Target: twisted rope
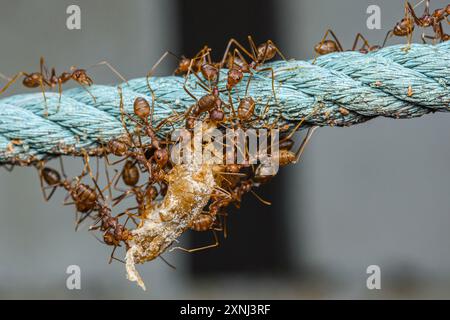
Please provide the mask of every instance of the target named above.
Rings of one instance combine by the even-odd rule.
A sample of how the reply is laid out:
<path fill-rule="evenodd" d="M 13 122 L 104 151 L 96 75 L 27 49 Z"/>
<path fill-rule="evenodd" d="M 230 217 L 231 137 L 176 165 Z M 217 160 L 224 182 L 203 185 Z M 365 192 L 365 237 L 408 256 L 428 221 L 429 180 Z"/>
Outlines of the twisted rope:
<path fill-rule="evenodd" d="M 274 70 L 274 79 L 269 71 L 255 72 L 250 82 L 248 93 L 257 103 L 256 113 L 261 114 L 269 107 L 266 117 L 268 123 L 275 122 L 280 126 L 292 126 L 302 119 L 306 119 L 303 127 L 315 125 L 348 126 L 364 122 L 378 116 L 401 118 L 419 117 L 431 112 L 449 111 L 450 101 L 450 91 L 447 87 L 450 83 L 450 41 L 435 46 L 414 44 L 409 51 L 402 50 L 404 45 L 391 46 L 372 53 L 346 52 L 331 54 L 319 57 L 314 64 L 310 61 L 279 61 L 266 64 Z M 58 93 L 46 92 L 47 104 L 45 105 L 42 93 L 22 94 L 0 99 L 0 164 L 15 163 L 25 164 L 37 159 L 87 150 L 92 150 L 112 139 L 125 133 L 121 122 L 120 99 L 117 86 L 95 85 L 89 88 L 96 101 L 81 87 L 63 91 L 60 102 Z M 185 80 L 181 76 L 151 77 L 150 83 L 155 95 L 154 124 L 176 113 L 183 114 L 195 101 L 183 88 Z M 122 85 L 124 110 L 129 113 L 133 113 L 133 101 L 137 96 L 153 101 L 145 78 L 139 78 Z M 244 96 L 248 79 L 248 74 L 232 93 L 232 102 L 237 103 L 239 98 Z M 188 89 L 198 99 L 206 93 L 191 77 L 188 82 Z M 163 129 L 160 134 L 166 133 L 174 127 L 181 127 L 185 122 L 181 121 Z M 222 70 L 219 87 L 223 88 L 227 70 Z M 229 101 L 226 91 L 222 97 L 224 101 Z"/>

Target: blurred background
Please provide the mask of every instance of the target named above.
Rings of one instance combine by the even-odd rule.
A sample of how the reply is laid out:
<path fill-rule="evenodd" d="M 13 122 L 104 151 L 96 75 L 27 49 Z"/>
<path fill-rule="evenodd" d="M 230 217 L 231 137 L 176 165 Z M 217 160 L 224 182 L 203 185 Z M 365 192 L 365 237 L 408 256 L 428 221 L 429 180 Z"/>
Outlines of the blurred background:
<path fill-rule="evenodd" d="M 273 204 L 266 207 L 248 194 L 240 210 L 229 212 L 229 239 L 222 240 L 219 248 L 192 254 L 177 252 L 165 256 L 178 269 L 172 270 L 159 259 L 139 267 L 149 290 L 145 292 L 126 279 L 124 265 L 116 262 L 108 266 L 109 249 L 97 242 L 85 229 L 74 232 L 74 208 L 62 205 L 64 195 L 60 193 L 48 203 L 43 202 L 36 170 L 31 168 L 15 168 L 13 172 L 0 169 L 0 298 L 80 299 L 231 298 L 317 299 L 440 298 L 450 298 L 450 147 L 449 114 L 435 114 L 412 120 L 377 119 L 352 128 L 322 128 L 318 130 L 300 163 L 283 169 L 274 181 L 257 192 Z M 220 53 L 231 36 L 243 42 L 250 33 L 258 43 L 271 38 L 288 58 L 310 59 L 314 56 L 313 49 L 328 27 L 333 29 L 345 48 L 350 48 L 357 32 L 363 33 L 371 44 L 381 44 L 386 33 L 403 15 L 403 1 L 320 0 L 212 1 L 202 0 L 120 1 L 116 0 L 74 1 L 1 1 L 0 22 L 0 72 L 11 75 L 21 71 L 37 70 L 40 55 L 60 71 L 73 65 L 88 66 L 106 59 L 127 78 L 144 76 L 165 50 L 191 55 L 206 43 Z M 81 30 L 68 30 L 66 9 L 71 3 L 81 7 Z M 68 265 L 78 265 L 81 269 L 81 290 L 67 290 L 66 285 Z M 366 25 L 368 5 L 378 5 L 381 10 L 381 30 L 369 30 Z M 381 290 L 368 290 L 366 268 L 377 264 L 381 270 Z M 96 83 L 116 83 L 116 78 L 106 69 L 99 67 L 92 71 Z M 195 246 L 210 241 L 209 235 L 191 235 L 185 237 L 186 246 Z M 170 74 L 175 64 L 168 61 L 159 70 L 160 74 Z M 79 162 L 65 158 L 66 167 L 79 166 Z M 432 8 L 446 6 L 445 1 L 432 1 Z M 8 94 L 24 92 L 18 83 Z"/>

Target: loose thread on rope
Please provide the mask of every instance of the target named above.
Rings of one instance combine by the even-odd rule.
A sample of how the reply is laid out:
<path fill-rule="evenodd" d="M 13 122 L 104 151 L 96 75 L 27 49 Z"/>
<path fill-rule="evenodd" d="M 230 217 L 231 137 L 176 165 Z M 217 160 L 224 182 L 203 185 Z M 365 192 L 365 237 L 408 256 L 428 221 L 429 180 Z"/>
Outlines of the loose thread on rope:
<path fill-rule="evenodd" d="M 273 62 L 264 65 L 273 69 L 275 76 L 275 91 L 277 99 L 273 99 L 272 78 L 270 72 L 255 72 L 250 82 L 247 94 L 257 102 L 256 114 L 268 109 L 266 117 L 269 123 L 276 122 L 278 126 L 293 126 L 303 119 L 304 123 L 300 129 L 312 126 L 351 126 L 377 117 L 408 118 L 419 117 L 431 112 L 448 112 L 450 103 L 450 42 L 444 42 L 437 45 L 413 44 L 409 50 L 404 50 L 404 45 L 391 46 L 366 54 L 352 51 L 329 54 L 317 58 L 315 62 L 294 60 Z M 121 118 L 120 101 L 118 86 L 94 85 L 88 88 L 95 99 L 82 88 L 64 90 L 61 97 L 58 93 L 46 92 L 46 105 L 42 93 L 20 94 L 0 99 L 0 164 L 27 164 L 43 158 L 92 150 L 124 134 Z M 182 114 L 196 101 L 183 90 L 185 79 L 180 76 L 150 77 L 150 84 L 155 96 L 154 124 L 175 114 Z M 125 112 L 132 113 L 134 100 L 139 96 L 153 101 L 145 78 L 137 78 L 120 85 L 123 92 L 123 105 Z M 232 91 L 232 101 L 236 102 L 245 95 L 248 74 Z M 194 79 L 188 79 L 189 91 L 198 98 L 205 94 L 204 88 L 195 85 Z M 164 128 L 159 134 L 164 134 L 173 129 L 182 126 L 185 122 L 175 122 L 173 126 Z M 219 88 L 224 88 L 225 84 L 222 78 Z"/>

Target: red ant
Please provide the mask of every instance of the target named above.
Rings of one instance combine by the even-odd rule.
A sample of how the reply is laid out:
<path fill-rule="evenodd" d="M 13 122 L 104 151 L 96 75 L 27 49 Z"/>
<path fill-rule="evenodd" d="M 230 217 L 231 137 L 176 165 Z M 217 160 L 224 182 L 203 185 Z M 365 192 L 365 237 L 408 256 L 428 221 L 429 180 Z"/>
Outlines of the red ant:
<path fill-rule="evenodd" d="M 417 19 L 414 18 L 415 13 L 414 10 L 408 2 L 405 2 L 404 9 L 404 17 L 400 21 L 396 23 L 393 29 L 388 31 L 386 35 L 385 39 L 383 43 L 383 47 L 384 47 L 388 39 L 393 36 L 402 37 L 407 37 L 408 39 L 407 47 L 403 49 L 407 51 L 409 50 L 416 22 L 420 26 L 421 23 L 424 26 L 432 22 L 428 16 L 427 11 L 428 13 L 428 6 L 429 4 L 427 0 L 427 5 L 425 9 L 424 13 L 422 17 Z"/>
<path fill-rule="evenodd" d="M 208 67 L 203 67 L 205 60 L 205 56 L 209 56 L 211 49 L 205 45 L 193 58 L 188 58 L 184 56 L 180 57 L 174 53 L 170 51 L 166 51 L 157 61 L 152 67 L 146 76 L 147 86 L 153 98 L 152 105 L 155 100 L 154 92 L 150 84 L 150 78 L 158 67 L 166 57 L 170 55 L 174 57 L 178 60 L 178 65 L 174 72 L 175 75 L 186 75 L 192 72 L 196 75 L 200 70 L 204 74 L 208 75 Z"/>
<path fill-rule="evenodd" d="M 96 230 L 100 229 L 103 233 L 103 242 L 110 246 L 115 246 L 110 256 L 109 264 L 114 259 L 123 262 L 125 262 L 113 256 L 118 246 L 119 248 L 121 242 L 124 242 L 126 247 L 128 248 L 127 242 L 131 237 L 130 231 L 125 227 L 131 215 L 126 211 L 114 217 L 111 214 L 111 209 L 107 206 L 101 206 L 98 210 L 98 218 L 96 222 L 88 229 L 92 230 Z M 128 217 L 123 225 L 119 223 L 119 217 L 125 214 L 128 214 Z M 99 222 L 101 225 L 96 226 Z"/>
<path fill-rule="evenodd" d="M 38 167 L 41 187 L 45 201 L 49 201 L 58 187 L 61 187 L 68 191 L 68 194 L 72 199 L 75 205 L 77 211 L 85 215 L 77 220 L 77 226 L 94 210 L 98 209 L 97 203 L 99 199 L 99 195 L 104 200 L 103 191 L 99 187 L 96 180 L 92 174 L 88 163 L 88 159 L 86 155 L 85 165 L 81 174 L 72 180 L 67 179 L 61 157 L 60 160 L 60 164 L 64 180 L 58 171 L 46 166 L 40 161 L 37 166 Z M 81 183 L 81 179 L 88 173 L 89 173 L 95 185 L 95 189 L 85 183 Z M 46 192 L 47 189 L 51 189 L 49 196 Z M 96 188 L 99 192 L 97 195 Z M 45 181 L 46 187 L 44 184 Z"/>
<path fill-rule="evenodd" d="M 343 52 L 344 50 L 337 37 L 331 29 L 327 29 L 321 41 L 315 45 L 314 50 L 317 53 L 314 59 L 314 63 L 318 55 L 323 55 L 336 52 Z M 366 38 L 360 33 L 357 33 L 351 51 L 358 51 L 365 54 L 366 53 L 378 50 L 381 48 L 379 45 L 370 45 Z M 357 48 L 358 44 L 362 40 L 363 44 L 358 50 Z M 332 36 L 334 40 L 327 39 L 328 34 Z"/>
<path fill-rule="evenodd" d="M 445 7 L 446 8 L 436 9 L 431 15 L 429 9 L 430 1 L 431 0 L 427 0 L 426 2 L 424 11 L 421 17 L 417 17 L 414 9 L 409 2 L 406 3 L 407 7 L 415 22 L 418 26 L 423 28 L 432 27 L 436 35 L 433 36 L 422 34 L 422 39 L 425 44 L 426 42 L 426 38 L 434 41 L 438 39 L 442 41 L 447 41 L 450 39 L 450 35 L 444 33 L 442 26 L 442 20 L 447 19 L 447 23 L 450 23 L 448 20 L 448 16 L 450 15 L 450 4 Z"/>
<path fill-rule="evenodd" d="M 226 60 L 229 69 L 227 77 L 227 88 L 229 91 L 240 82 L 243 78 L 244 73 L 251 73 L 251 70 L 260 71 L 270 71 L 272 74 L 272 87 L 276 101 L 275 84 L 275 78 L 273 69 L 269 67 L 257 70 L 258 67 L 263 65 L 267 61 L 273 59 L 277 53 L 278 53 L 283 60 L 287 60 L 272 40 L 268 40 L 257 47 L 252 37 L 248 35 L 248 41 L 251 48 L 251 53 L 235 39 L 230 39 L 225 50 L 220 66 L 223 67 Z M 249 57 L 253 61 L 248 64 L 243 54 Z M 233 54 L 229 53 L 233 44 L 238 48 L 233 49 Z"/>
<path fill-rule="evenodd" d="M 93 84 L 93 80 L 88 75 L 86 70 L 73 67 L 70 68 L 70 72 L 66 71 L 57 76 L 55 68 L 52 68 L 50 73 L 49 73 L 44 61 L 44 57 L 40 57 L 40 71 L 38 72 L 29 73 L 22 71 L 18 73 L 10 79 L 2 74 L 1 76 L 9 80 L 7 84 L 0 90 L 0 94 L 4 92 L 21 76 L 23 76 L 22 84 L 28 88 L 36 88 L 40 87 L 43 95 L 46 108 L 45 113 L 47 116 L 47 101 L 45 93 L 45 87 L 49 87 L 51 89 L 58 87 L 59 97 L 59 102 L 61 101 L 62 91 L 62 85 L 71 80 L 79 84 L 92 98 L 94 102 L 97 102 L 95 98 L 87 88 Z M 125 82 L 128 82 L 123 76 L 106 61 L 101 61 L 94 66 L 101 65 L 105 65 L 121 79 Z"/>

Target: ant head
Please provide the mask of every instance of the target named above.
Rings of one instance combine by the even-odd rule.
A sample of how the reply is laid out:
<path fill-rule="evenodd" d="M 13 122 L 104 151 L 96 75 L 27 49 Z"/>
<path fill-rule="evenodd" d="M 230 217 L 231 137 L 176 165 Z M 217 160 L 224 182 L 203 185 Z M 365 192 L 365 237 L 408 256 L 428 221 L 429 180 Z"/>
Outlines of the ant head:
<path fill-rule="evenodd" d="M 244 75 L 241 69 L 242 68 L 234 67 L 230 69 L 229 69 L 228 73 L 227 82 L 227 89 L 229 90 L 241 81 Z"/>
<path fill-rule="evenodd" d="M 407 18 L 403 18 L 401 21 L 396 24 L 392 32 L 393 32 L 394 35 L 399 36 L 406 36 L 413 32 L 415 25 L 414 26 L 414 21 L 408 17 Z"/>
<path fill-rule="evenodd" d="M 209 114 L 210 120 L 215 122 L 219 122 L 223 121 L 224 117 L 224 111 L 218 108 L 215 108 L 211 110 Z"/>
<path fill-rule="evenodd" d="M 51 168 L 47 167 L 44 167 L 42 171 L 42 174 L 43 178 L 48 185 L 51 186 L 57 185 L 57 184 L 61 182 L 61 178 L 59 173 L 55 170 Z"/>
<path fill-rule="evenodd" d="M 194 128 L 196 119 L 194 118 L 196 117 L 187 117 L 186 120 L 186 129 L 191 130 Z"/>
<path fill-rule="evenodd" d="M 209 81 L 216 81 L 216 80 L 218 76 L 218 68 L 208 63 L 204 63 L 206 64 L 202 64 L 201 69 L 202 74 L 205 79 Z"/>
<path fill-rule="evenodd" d="M 168 150 L 164 148 L 162 148 L 157 150 L 156 150 L 154 154 L 155 160 L 158 165 L 162 167 L 166 165 L 168 161 L 169 157 Z"/>
<path fill-rule="evenodd" d="M 77 69 L 72 73 L 72 77 L 74 80 L 82 85 L 84 85 L 89 86 L 93 84 L 93 82 L 91 78 L 87 75 L 86 70 L 82 69 Z"/>
<path fill-rule="evenodd" d="M 175 74 L 183 74 L 188 72 L 191 64 L 191 59 L 187 58 L 184 56 L 183 55 L 179 62 L 178 66 L 175 72 Z"/>
<path fill-rule="evenodd" d="M 149 185 L 146 190 L 146 197 L 148 202 L 151 202 L 155 200 L 158 194 L 156 187 Z"/>

